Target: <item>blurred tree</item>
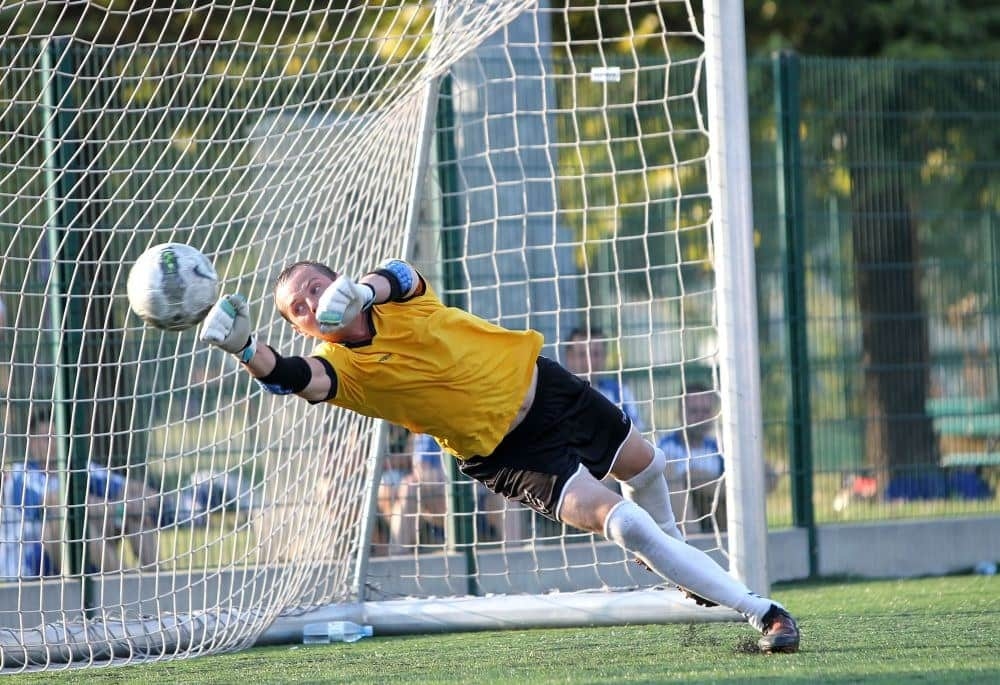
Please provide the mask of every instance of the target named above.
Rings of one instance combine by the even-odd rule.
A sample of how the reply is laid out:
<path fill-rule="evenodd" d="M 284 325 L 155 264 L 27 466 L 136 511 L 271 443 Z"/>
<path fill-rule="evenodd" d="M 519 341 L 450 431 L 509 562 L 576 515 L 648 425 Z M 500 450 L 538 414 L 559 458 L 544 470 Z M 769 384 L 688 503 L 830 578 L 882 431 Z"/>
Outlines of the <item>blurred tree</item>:
<path fill-rule="evenodd" d="M 141 4 L 129 0 L 42 3 L 40 10 L 35 3 L 0 3 L 0 25 L 10 26 L 12 31 L 38 36 L 71 37 L 81 42 L 125 46 L 135 43 L 205 45 L 236 43 L 265 48 L 320 43 L 337 43 L 341 52 L 357 49 L 363 42 L 374 47 L 385 59 L 409 53 L 413 42 L 426 41 L 429 33 L 426 29 L 432 6 L 431 1 L 390 3 L 335 0 L 319 3 L 314 0 L 248 0 L 242 3 L 191 2 L 188 7 L 178 7 L 176 0 L 150 0 Z M 369 34 L 382 36 L 384 40 L 372 41 Z"/>
<path fill-rule="evenodd" d="M 839 57 L 877 57 L 919 59 L 994 59 L 1000 56 L 1000 4 L 992 0 L 845 0 L 835 4 L 805 3 L 795 0 L 747 0 L 745 7 L 748 50 L 753 54 L 787 47 L 803 54 Z"/>
<path fill-rule="evenodd" d="M 232 112 L 237 120 L 243 108 L 264 107 L 275 94 L 297 102 L 290 90 L 311 88 L 311 79 L 280 78 L 290 74 L 323 74 L 332 94 L 324 101 L 312 94 L 313 109 L 328 109 L 331 97 L 338 108 L 378 107 L 373 82 L 385 93 L 395 73 L 415 69 L 429 38 L 430 3 L 360 3 L 342 0 L 320 3 L 310 0 L 248 0 L 242 3 L 110 0 L 70 2 L 0 2 L 0 24 L 8 37 L 32 36 L 23 49 L 15 39 L 1 45 L 8 66 L 28 61 L 0 80 L 16 81 L 20 99 L 30 93 L 41 102 L 40 80 L 28 78 L 41 43 L 53 62 L 56 76 L 43 84 L 55 106 L 55 121 L 61 133 L 54 157 L 61 171 L 55 192 L 59 215 L 52 220 L 62 233 L 58 252 L 51 257 L 66 270 L 61 279 L 74 337 L 62 366 L 70 375 L 64 385 L 88 399 L 94 415 L 80 417 L 78 424 L 93 433 L 92 450 L 117 465 L 129 462 L 129 452 L 144 454 L 133 442 L 132 418 L 148 413 L 129 406 L 137 399 L 120 391 L 133 385 L 119 377 L 134 370 L 120 362 L 124 342 L 113 287 L 119 266 L 109 255 L 123 255 L 129 241 L 115 238 L 107 228 L 116 221 L 141 226 L 150 222 L 148 212 L 166 186 L 175 189 L 161 196 L 186 197 L 190 201 L 171 203 L 154 219 L 178 233 L 196 227 L 228 200 L 203 198 L 191 190 L 194 180 L 211 187 L 225 186 L 231 169 L 239 167 L 240 146 L 212 140 L 220 123 L 219 112 Z M 140 147 L 108 131 L 108 108 L 137 128 L 149 123 L 145 107 L 156 112 L 172 112 L 159 120 L 176 144 Z M 166 173 L 195 163 L 211 141 L 216 164 L 193 173 Z M 134 168 L 161 170 L 162 184 L 135 183 Z M 10 108 L 0 118 L 11 121 L 2 130 L 20 131 L 24 109 Z M 128 206 L 121 199 L 138 185 L 152 189 L 153 197 L 140 195 Z M 191 94 L 185 75 L 201 69 L 208 75 Z M 193 107 L 178 113 L 177 103 L 185 98 Z M 363 61 L 342 61 L 343 55 L 361 55 Z M 355 68 L 360 63 L 367 69 L 360 77 Z"/>

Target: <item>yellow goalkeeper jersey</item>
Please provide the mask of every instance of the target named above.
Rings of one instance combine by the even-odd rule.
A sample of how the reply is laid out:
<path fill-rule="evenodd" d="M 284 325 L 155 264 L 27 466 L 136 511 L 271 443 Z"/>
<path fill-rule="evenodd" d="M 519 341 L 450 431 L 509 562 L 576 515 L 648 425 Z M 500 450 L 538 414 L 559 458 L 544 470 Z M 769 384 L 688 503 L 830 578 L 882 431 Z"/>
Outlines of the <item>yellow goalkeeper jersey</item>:
<path fill-rule="evenodd" d="M 491 454 L 507 432 L 526 394 L 543 341 L 541 334 L 534 331 L 511 331 L 485 321 L 462 310 L 444 305 L 425 281 L 423 293 L 402 302 L 386 302 L 371 309 L 372 339 L 367 343 L 320 344 L 312 354 L 330 361 L 336 372 L 339 387 L 331 403 L 370 416 L 382 418 L 417 432 L 434 436 L 445 450 L 461 459 Z"/>

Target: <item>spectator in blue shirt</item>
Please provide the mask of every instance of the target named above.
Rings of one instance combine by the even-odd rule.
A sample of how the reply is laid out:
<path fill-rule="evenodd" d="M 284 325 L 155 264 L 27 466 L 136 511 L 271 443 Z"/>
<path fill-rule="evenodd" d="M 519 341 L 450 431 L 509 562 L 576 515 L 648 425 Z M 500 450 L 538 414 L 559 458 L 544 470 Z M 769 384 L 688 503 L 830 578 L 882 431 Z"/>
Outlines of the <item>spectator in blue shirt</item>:
<path fill-rule="evenodd" d="M 59 574 L 61 558 L 61 524 L 65 513 L 60 483 L 52 418 L 47 409 L 32 413 L 29 423 L 27 459 L 4 470 L 0 506 L 0 577 L 11 578 L 39 577 Z M 155 569 L 158 559 L 156 532 L 159 513 L 159 495 L 141 481 L 127 478 L 122 474 L 90 461 L 88 468 L 86 522 L 88 571 L 120 571 L 124 568 L 120 550 L 123 540 L 127 541 L 141 568 Z"/>
<path fill-rule="evenodd" d="M 47 448 L 38 449 L 40 427 L 33 423 L 29 439 L 28 455 L 25 461 L 12 464 L 4 469 L 2 476 L 2 498 L 0 502 L 0 579 L 34 578 L 56 575 L 58 571 L 59 550 L 60 494 L 56 466 Z"/>
<path fill-rule="evenodd" d="M 705 532 L 713 531 L 713 515 L 719 530 L 726 531 L 726 500 L 723 476 L 725 468 L 724 459 L 713 430 L 719 407 L 718 396 L 714 389 L 705 384 L 692 382 L 687 384 L 682 403 L 682 428 L 664 435 L 658 443 L 667 458 L 667 475 L 675 517 L 683 529 L 693 526 Z"/>
<path fill-rule="evenodd" d="M 594 326 L 589 328 L 577 327 L 570 332 L 565 351 L 565 367 L 576 375 L 589 380 L 592 386 L 613 403 L 622 408 L 639 432 L 644 431 L 644 424 L 641 418 L 637 403 L 631 390 L 621 382 L 620 376 L 607 368 L 608 349 L 607 344 L 608 337 L 601 328 Z"/>

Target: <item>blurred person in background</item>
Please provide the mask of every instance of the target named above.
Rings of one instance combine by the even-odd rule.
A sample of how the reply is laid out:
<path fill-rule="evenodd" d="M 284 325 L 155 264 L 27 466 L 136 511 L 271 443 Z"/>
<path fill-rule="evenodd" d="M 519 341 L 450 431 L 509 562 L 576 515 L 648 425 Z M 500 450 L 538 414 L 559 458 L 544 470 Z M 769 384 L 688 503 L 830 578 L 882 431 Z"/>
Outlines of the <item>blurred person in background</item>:
<path fill-rule="evenodd" d="M 58 439 L 49 409 L 36 409 L 29 419 L 27 459 L 11 466 L 3 472 L 2 503 L 0 510 L 0 560 L 5 578 L 57 575 L 62 569 L 62 521 L 65 515 L 57 456 Z M 87 504 L 85 516 L 88 571 L 110 572 L 128 570 L 121 555 L 123 540 L 127 540 L 140 569 L 153 571 L 158 564 L 157 534 L 160 495 L 144 484 L 90 460 L 87 475 Z"/>
<path fill-rule="evenodd" d="M 394 496 L 390 517 L 390 554 L 399 554 L 419 543 L 443 544 L 445 540 L 445 518 L 447 511 L 447 490 L 451 483 L 443 460 L 445 455 L 433 437 L 425 434 L 412 434 L 408 442 L 407 454 L 411 460 L 411 469 L 402 475 Z M 474 481 L 464 485 L 474 487 L 477 540 L 512 543 L 522 539 L 524 508 L 511 505 L 502 497 L 490 491 L 481 484 Z"/>
<path fill-rule="evenodd" d="M 719 409 L 719 398 L 714 389 L 703 383 L 693 382 L 687 384 L 682 401 L 682 427 L 663 436 L 658 443 L 667 458 L 667 476 L 674 511 L 682 527 L 689 522 L 704 533 L 713 531 L 712 514 L 720 531 L 725 531 L 727 524 L 726 496 L 723 477 L 725 464 L 715 432 L 715 422 Z"/>
<path fill-rule="evenodd" d="M 608 348 L 606 335 L 601 328 L 594 326 L 588 329 L 583 327 L 574 328 L 570 333 L 565 350 L 565 366 L 571 372 L 584 379 L 589 380 L 593 387 L 614 404 L 623 409 L 639 432 L 645 430 L 633 392 L 619 378 L 617 374 L 607 369 Z"/>
<path fill-rule="evenodd" d="M 50 449 L 50 434 L 51 422 L 47 413 L 37 412 L 29 418 L 27 454 L 25 460 L 6 465 L 2 473 L 2 494 L 0 498 L 0 577 L 9 580 L 21 578 L 35 578 L 58 575 L 59 571 L 62 512 L 58 466 L 54 449 Z"/>
<path fill-rule="evenodd" d="M 727 510 L 725 480 L 725 460 L 716 431 L 720 407 L 720 399 L 717 391 L 706 383 L 691 381 L 686 385 L 682 402 L 682 428 L 665 434 L 657 444 L 667 457 L 667 476 L 673 508 L 682 528 L 691 523 L 702 532 L 727 531 Z M 777 476 L 770 464 L 765 463 L 765 486 L 768 493 L 775 488 Z"/>

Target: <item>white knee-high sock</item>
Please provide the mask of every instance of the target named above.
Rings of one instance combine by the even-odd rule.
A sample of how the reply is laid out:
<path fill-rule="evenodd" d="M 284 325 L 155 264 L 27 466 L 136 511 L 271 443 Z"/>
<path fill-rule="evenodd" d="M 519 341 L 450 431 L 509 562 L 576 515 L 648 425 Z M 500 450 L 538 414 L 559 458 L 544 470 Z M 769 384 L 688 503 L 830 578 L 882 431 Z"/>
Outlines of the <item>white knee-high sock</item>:
<path fill-rule="evenodd" d="M 653 445 L 654 456 L 651 462 L 644 470 L 626 481 L 621 481 L 622 496 L 636 504 L 650 514 L 658 527 L 673 538 L 683 541 L 684 537 L 678 527 L 671 505 L 665 473 L 667 462 L 664 452 Z"/>
<path fill-rule="evenodd" d="M 700 550 L 664 533 L 649 514 L 632 502 L 624 500 L 612 508 L 605 521 L 604 533 L 607 538 L 637 556 L 655 572 L 677 585 L 705 598 L 738 611 L 745 616 L 753 626 L 761 630 L 761 620 L 775 602 L 752 593 L 746 586 L 731 576 L 710 557 Z"/>

